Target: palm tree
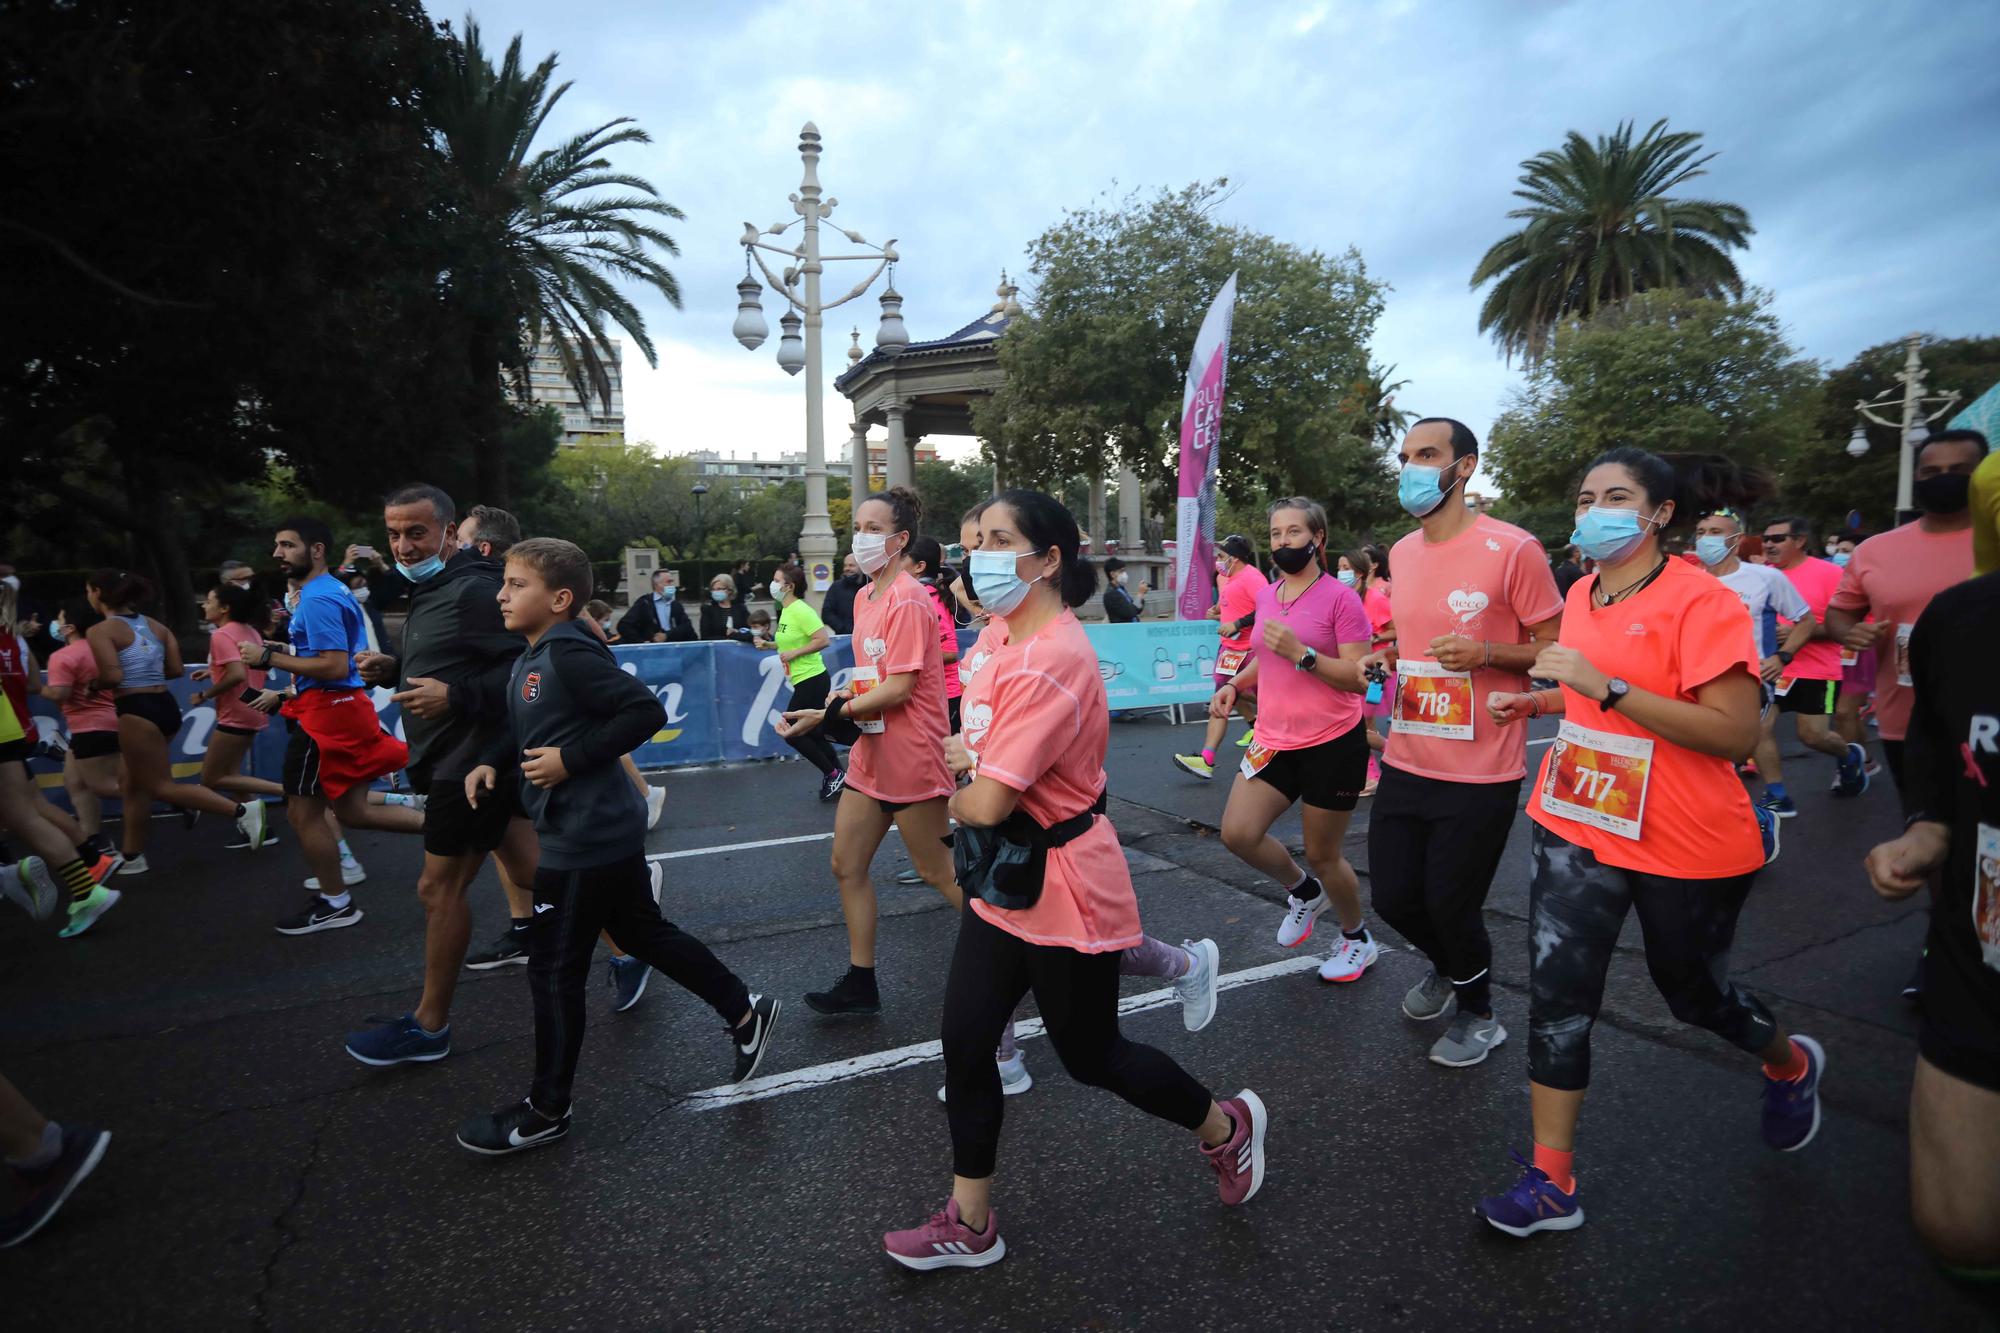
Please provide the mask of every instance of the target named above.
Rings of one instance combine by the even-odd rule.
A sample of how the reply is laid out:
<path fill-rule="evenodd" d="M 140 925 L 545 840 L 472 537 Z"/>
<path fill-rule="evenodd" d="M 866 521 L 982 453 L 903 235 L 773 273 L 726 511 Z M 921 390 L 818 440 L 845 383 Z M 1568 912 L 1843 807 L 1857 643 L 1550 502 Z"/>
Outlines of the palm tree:
<path fill-rule="evenodd" d="M 520 35 L 514 37 L 497 72 L 484 50 L 477 23 L 468 15 L 462 40 L 452 43 L 428 94 L 428 109 L 450 171 L 461 228 L 446 283 L 469 324 L 467 359 L 475 468 L 483 501 L 507 504 L 510 478 L 499 438 L 501 401 L 490 386 L 502 371 L 510 375 L 517 398 L 526 399 L 528 349 L 552 336 L 567 377 L 585 402 L 593 395 L 610 405 L 608 317 L 629 335 L 652 366 L 658 359 L 641 313 L 616 284 L 622 278 L 653 288 L 677 309 L 682 305 L 678 282 L 647 247 L 677 256 L 679 248 L 652 220 L 684 217 L 641 177 L 613 170 L 604 153 L 618 146 L 652 141 L 629 117 L 621 117 L 535 153 L 532 147 L 545 121 L 572 84 L 550 85 L 558 59 L 552 54 L 531 71 L 523 70 Z"/>
<path fill-rule="evenodd" d="M 1701 296 L 1740 295 L 1744 284 L 1727 250 L 1744 246 L 1753 230 L 1743 208 L 1726 202 L 1670 198 L 1668 191 L 1700 176 L 1715 153 L 1702 154 L 1700 133 L 1668 131 L 1663 117 L 1635 145 L 1630 121 L 1592 144 L 1571 130 L 1562 148 L 1525 161 L 1516 196 L 1529 204 L 1507 215 L 1527 224 L 1490 247 L 1470 278 L 1473 289 L 1494 280 L 1480 313 L 1480 332 L 1490 332 L 1508 359 L 1519 353 L 1531 364 L 1545 354 L 1557 323 L 1568 317 L 1585 318 L 1638 292 L 1660 287 L 1679 287 Z"/>

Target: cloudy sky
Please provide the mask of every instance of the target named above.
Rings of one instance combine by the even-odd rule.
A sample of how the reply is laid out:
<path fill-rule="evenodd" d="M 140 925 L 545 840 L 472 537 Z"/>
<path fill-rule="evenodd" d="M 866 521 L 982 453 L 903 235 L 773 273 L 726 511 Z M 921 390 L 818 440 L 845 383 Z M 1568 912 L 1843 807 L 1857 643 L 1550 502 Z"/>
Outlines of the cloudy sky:
<path fill-rule="evenodd" d="M 555 51 L 573 88 L 549 123 L 549 135 L 633 115 L 655 139 L 615 160 L 653 181 L 688 217 L 675 228 L 685 309 L 643 301 L 661 364 L 651 372 L 627 349 L 628 434 L 670 453 L 705 447 L 766 456 L 803 448 L 803 385 L 774 366 L 775 339 L 751 354 L 731 339 L 742 224 L 784 221 L 799 178 L 796 131 L 811 118 L 826 138 L 821 180 L 841 202 L 833 221 L 902 250 L 898 280 L 913 338 L 938 337 L 987 311 L 1002 267 L 1020 273 L 1024 245 L 1062 213 L 1105 192 L 1229 177 L 1228 219 L 1328 252 L 1357 246 L 1372 273 L 1394 286 L 1373 349 L 1411 382 L 1403 406 L 1464 418 L 1483 435 L 1517 379 L 1475 329 L 1480 298 L 1465 281 L 1483 250 L 1505 231 L 1518 164 L 1576 129 L 1593 136 L 1627 119 L 1702 131 L 1718 156 L 1698 191 L 1746 206 L 1757 230 L 1741 270 L 1776 295 L 1777 309 L 1802 351 L 1831 364 L 1916 329 L 1948 336 L 2000 333 L 2000 5 L 1991 0 L 1583 3 L 1115 0 L 640 5 L 623 0 L 481 0 L 473 10 L 494 46 L 519 31 L 531 60 Z M 855 323 L 870 346 L 878 310 L 872 295 L 828 315 L 829 457 L 838 456 L 850 415 L 830 387 Z"/>

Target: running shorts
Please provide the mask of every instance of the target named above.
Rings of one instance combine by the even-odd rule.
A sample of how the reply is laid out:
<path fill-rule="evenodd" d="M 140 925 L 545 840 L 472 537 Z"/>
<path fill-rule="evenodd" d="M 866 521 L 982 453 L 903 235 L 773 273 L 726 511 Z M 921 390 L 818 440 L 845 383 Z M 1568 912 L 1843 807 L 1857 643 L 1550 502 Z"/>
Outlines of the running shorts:
<path fill-rule="evenodd" d="M 368 691 L 357 689 L 308 689 L 285 703 L 282 712 L 299 724 L 289 739 L 284 766 L 283 787 L 287 796 L 340 798 L 350 790 L 402 769 L 408 760 L 408 745 L 382 729 Z"/>
<path fill-rule="evenodd" d="M 491 853 L 500 845 L 511 818 L 519 813 L 517 776 L 510 774 L 498 778 L 493 791 L 482 793 L 476 808 L 466 800 L 463 778 L 437 778 L 429 785 L 423 815 L 423 847 L 427 854 L 449 857 Z"/>
<path fill-rule="evenodd" d="M 120 753 L 118 732 L 113 731 L 92 731 L 88 732 L 73 732 L 70 737 L 69 746 L 71 752 L 80 760 L 114 756 Z"/>
<path fill-rule="evenodd" d="M 23 737 L 0 742 L 0 764 L 8 764 L 19 762 L 25 766 L 34 751 L 34 744 Z"/>
<path fill-rule="evenodd" d="M 215 732 L 244 737 L 254 737 L 260 734 L 259 729 L 238 726 L 229 724 L 217 723 L 214 728 Z"/>
<path fill-rule="evenodd" d="M 1840 681 L 1835 680 L 1794 680 L 1790 689 L 1776 698 L 1778 712 L 1811 716 L 1830 715 L 1841 691 Z"/>
<path fill-rule="evenodd" d="M 1985 965 L 1970 917 L 1962 904 L 1955 910 L 1933 910 L 1925 957 L 1924 984 L 1920 999 L 1919 1049 L 1924 1058 L 1947 1075 L 2000 1094 L 2000 972 Z"/>
<path fill-rule="evenodd" d="M 169 693 L 163 692 L 132 694 L 118 697 L 113 705 L 119 717 L 133 716 L 152 723 L 166 739 L 172 740 L 180 730 L 183 718 L 179 705 Z"/>
<path fill-rule="evenodd" d="M 1253 780 L 1264 781 L 1285 795 L 1288 800 L 1331 811 L 1353 811 L 1365 782 L 1369 751 L 1363 722 L 1357 721 L 1349 730 L 1330 740 L 1305 749 L 1275 752 L 1255 774 Z"/>

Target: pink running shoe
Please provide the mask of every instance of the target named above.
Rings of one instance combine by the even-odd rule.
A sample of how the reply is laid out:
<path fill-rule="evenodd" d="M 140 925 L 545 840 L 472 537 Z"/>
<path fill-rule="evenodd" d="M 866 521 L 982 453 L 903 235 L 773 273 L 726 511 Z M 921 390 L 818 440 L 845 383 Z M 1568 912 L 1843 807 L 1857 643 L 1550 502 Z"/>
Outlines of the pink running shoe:
<path fill-rule="evenodd" d="M 990 1210 L 987 1230 L 984 1234 L 974 1231 L 960 1221 L 956 1200 L 950 1200 L 944 1210 L 935 1214 L 920 1228 L 884 1233 L 883 1246 L 889 1257 L 908 1268 L 921 1271 L 950 1267 L 985 1267 L 1005 1258 L 1006 1246 L 997 1228 L 997 1210 Z"/>
<path fill-rule="evenodd" d="M 1218 1176 L 1218 1190 L 1224 1204 L 1232 1206 L 1243 1204 L 1256 1193 L 1263 1182 L 1265 1167 L 1264 1139 L 1268 1120 L 1266 1108 L 1257 1094 L 1246 1088 L 1235 1097 L 1219 1103 L 1235 1123 L 1236 1131 L 1228 1141 L 1214 1148 L 1201 1143 L 1200 1150 Z"/>

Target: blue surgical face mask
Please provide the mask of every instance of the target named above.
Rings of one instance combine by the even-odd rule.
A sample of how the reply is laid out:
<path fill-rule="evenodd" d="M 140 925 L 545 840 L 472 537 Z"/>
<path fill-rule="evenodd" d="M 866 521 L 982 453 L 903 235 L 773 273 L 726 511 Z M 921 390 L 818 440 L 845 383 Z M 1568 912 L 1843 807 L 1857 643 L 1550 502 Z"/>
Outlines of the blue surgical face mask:
<path fill-rule="evenodd" d="M 1696 553 L 1699 560 L 1706 566 L 1714 567 L 1727 560 L 1732 555 L 1734 543 L 1739 539 L 1715 535 L 1707 535 L 1696 538 Z"/>
<path fill-rule="evenodd" d="M 1635 510 L 1592 506 L 1578 518 L 1571 540 L 1584 555 L 1603 564 L 1616 564 L 1628 557 L 1644 541 L 1646 524 L 1654 520 L 1642 518 Z"/>
<path fill-rule="evenodd" d="M 1829 557 L 1831 562 L 1837 566 L 1844 568 L 1850 563 L 1852 552 L 1837 552 Z"/>
<path fill-rule="evenodd" d="M 729 598 L 729 594 L 725 589 L 712 589 L 710 594 L 713 601 L 719 604 L 726 602 Z"/>
<path fill-rule="evenodd" d="M 1444 469 L 1423 465 L 1411 464 L 1404 467 L 1399 478 L 1398 499 L 1403 508 L 1414 517 L 1422 518 L 1439 508 L 1450 488 L 1438 485 Z M 1455 477 L 1450 487 L 1456 487 L 1459 479 Z"/>
<path fill-rule="evenodd" d="M 1017 572 L 1018 555 L 1010 551 L 982 551 L 968 553 L 968 565 L 975 595 L 982 606 L 992 613 L 1004 616 L 1017 608 L 1026 597 L 1034 580 L 1022 581 Z"/>
<path fill-rule="evenodd" d="M 446 566 L 441 554 L 435 554 L 414 565 L 406 565 L 398 562 L 396 568 L 407 579 L 413 583 L 419 583 L 435 575 Z"/>
<path fill-rule="evenodd" d="M 1350 570 L 1341 570 L 1336 572 L 1338 580 L 1343 584 L 1352 587 L 1357 581 L 1357 577 L 1354 571 Z"/>

